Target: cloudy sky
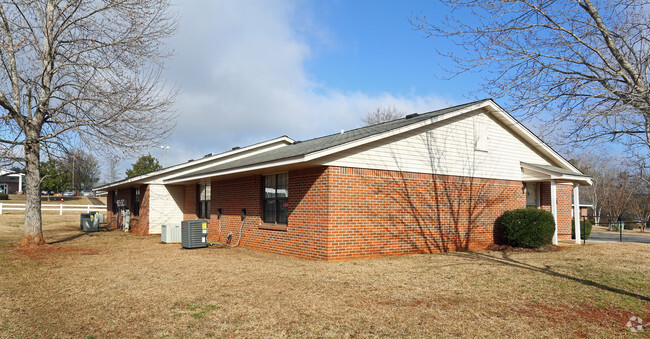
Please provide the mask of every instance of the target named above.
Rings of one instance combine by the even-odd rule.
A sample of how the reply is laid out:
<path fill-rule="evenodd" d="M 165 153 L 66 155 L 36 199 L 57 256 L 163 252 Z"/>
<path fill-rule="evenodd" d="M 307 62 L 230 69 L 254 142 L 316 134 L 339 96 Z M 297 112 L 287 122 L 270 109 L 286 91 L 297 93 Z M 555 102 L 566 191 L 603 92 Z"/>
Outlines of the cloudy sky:
<path fill-rule="evenodd" d="M 431 21 L 444 15 L 444 8 L 432 1 L 331 1 L 240 0 L 178 1 L 175 7 L 180 17 L 178 33 L 168 42 L 175 55 L 166 64 L 166 80 L 180 89 L 176 107 L 180 116 L 175 130 L 165 145 L 171 147 L 166 155 L 166 165 L 170 166 L 212 152 L 216 153 L 283 135 L 302 140 L 362 126 L 361 117 L 379 106 L 393 106 L 408 113 L 428 111 L 476 99 L 470 96 L 475 80 L 467 77 L 445 82 L 435 77 L 444 75 L 439 66 L 446 61 L 435 55 L 436 48 L 453 48 L 452 44 L 445 40 L 427 39 L 410 25 L 409 16 L 426 15 Z M 125 170 L 142 154 L 134 154 L 120 163 Z M 163 161 L 163 154 L 158 145 L 147 152 Z"/>

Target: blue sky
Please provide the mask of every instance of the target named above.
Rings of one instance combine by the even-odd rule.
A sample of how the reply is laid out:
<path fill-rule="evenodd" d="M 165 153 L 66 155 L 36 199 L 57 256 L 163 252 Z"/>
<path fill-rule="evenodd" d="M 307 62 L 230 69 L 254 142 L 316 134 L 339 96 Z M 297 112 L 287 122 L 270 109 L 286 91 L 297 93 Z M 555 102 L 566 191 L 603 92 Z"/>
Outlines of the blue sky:
<path fill-rule="evenodd" d="M 455 47 L 446 39 L 425 39 L 423 33 L 415 30 L 408 21 L 411 15 L 426 15 L 429 20 L 441 19 L 447 9 L 434 1 L 296 1 L 276 0 L 244 1 L 240 0 L 196 1 L 177 1 L 175 8 L 180 16 L 179 31 L 168 43 L 175 54 L 166 64 L 165 78 L 181 90 L 175 107 L 180 115 L 174 134 L 163 144 L 170 146 L 166 162 L 167 166 L 199 157 L 211 152 L 216 153 L 283 135 L 298 139 L 307 139 L 358 127 L 363 116 L 377 107 L 390 105 L 408 113 L 429 111 L 483 97 L 479 94 L 470 96 L 478 79 L 476 75 L 469 75 L 450 80 L 441 80 L 436 76 L 446 76 L 439 66 L 449 62 L 436 54 L 436 48 L 448 50 Z M 121 167 L 128 168 L 141 154 L 133 153 L 122 162 Z M 163 160 L 159 144 L 146 152 Z"/>

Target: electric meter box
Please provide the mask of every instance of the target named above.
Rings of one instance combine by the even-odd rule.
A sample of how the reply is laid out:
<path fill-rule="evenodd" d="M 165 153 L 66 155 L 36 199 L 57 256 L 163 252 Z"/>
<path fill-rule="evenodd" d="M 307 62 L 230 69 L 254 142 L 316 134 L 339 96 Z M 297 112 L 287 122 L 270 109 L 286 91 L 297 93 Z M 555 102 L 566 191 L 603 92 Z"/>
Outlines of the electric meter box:
<path fill-rule="evenodd" d="M 206 220 L 190 220 L 186 221 L 182 221 L 181 226 L 181 239 L 182 247 L 187 249 L 196 248 L 202 248 L 208 246 L 207 239 L 208 229 Z"/>

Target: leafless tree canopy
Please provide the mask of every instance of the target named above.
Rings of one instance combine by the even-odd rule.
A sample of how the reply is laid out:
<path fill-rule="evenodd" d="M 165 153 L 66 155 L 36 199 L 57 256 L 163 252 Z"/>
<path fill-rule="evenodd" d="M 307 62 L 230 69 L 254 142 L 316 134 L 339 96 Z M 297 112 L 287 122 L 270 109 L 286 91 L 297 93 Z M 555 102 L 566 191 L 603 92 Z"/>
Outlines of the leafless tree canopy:
<path fill-rule="evenodd" d="M 366 126 L 377 124 L 403 118 L 406 114 L 393 106 L 378 106 L 374 111 L 368 112 L 366 116 L 362 120 Z"/>
<path fill-rule="evenodd" d="M 161 64 L 168 53 L 162 48 L 161 41 L 175 31 L 175 17 L 169 13 L 169 2 L 165 0 L 49 0 L 39 1 L 17 0 L 0 0 L 0 71 L 3 75 L 0 79 L 0 138 L 1 156 L 24 159 L 26 167 L 27 205 L 38 209 L 39 217 L 26 213 L 26 235 L 28 228 L 38 228 L 40 234 L 40 202 L 29 195 L 37 190 L 39 156 L 42 151 L 56 154 L 65 149 L 83 146 L 108 151 L 146 147 L 163 138 L 173 127 L 175 114 L 169 110 L 173 94 L 160 81 Z"/>
<path fill-rule="evenodd" d="M 496 98 L 509 97 L 514 106 L 510 108 L 530 117 L 545 112 L 552 113 L 551 123 L 569 122 L 570 134 L 577 141 L 615 140 L 637 149 L 641 144 L 646 159 L 650 148 L 650 85 L 648 81 L 648 70 L 650 55 L 650 22 L 648 2 L 633 0 L 620 1 L 564 0 L 553 1 L 503 0 L 442 0 L 453 10 L 451 15 L 441 22 L 431 22 L 424 16 L 412 18 L 412 24 L 429 36 L 450 38 L 463 52 L 456 54 L 443 49 L 440 53 L 450 58 L 457 67 L 446 69 L 452 77 L 464 72 L 482 72 L 486 78 L 480 89 Z"/>

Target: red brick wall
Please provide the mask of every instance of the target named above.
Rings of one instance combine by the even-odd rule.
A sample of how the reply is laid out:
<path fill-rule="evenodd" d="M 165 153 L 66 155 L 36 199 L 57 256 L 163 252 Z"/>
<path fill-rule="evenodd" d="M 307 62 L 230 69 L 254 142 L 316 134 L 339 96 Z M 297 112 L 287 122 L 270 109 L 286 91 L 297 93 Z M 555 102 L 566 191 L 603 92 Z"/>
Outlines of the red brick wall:
<path fill-rule="evenodd" d="M 132 233 L 143 235 L 149 235 L 149 185 L 140 185 L 140 202 L 141 202 L 138 216 L 132 215 L 130 221 L 130 229 Z M 131 209 L 132 203 L 132 187 L 118 189 L 118 199 L 125 199 L 126 203 L 127 209 Z M 107 203 L 107 221 L 110 222 L 117 217 L 117 211 L 113 211 L 113 190 L 108 192 Z M 113 225 L 118 225 L 116 221 Z"/>
<path fill-rule="evenodd" d="M 208 240 L 225 243 L 228 234 L 232 234 L 231 245 L 238 243 L 242 225 L 241 211 L 244 207 L 247 213 L 242 232 L 240 246 L 263 251 L 288 255 L 304 258 L 326 260 L 325 245 L 327 225 L 327 183 L 324 167 L 289 172 L 289 217 L 288 226 L 263 224 L 262 219 L 262 176 L 253 176 L 212 182 L 211 216 L 208 221 L 209 233 Z M 184 211 L 186 219 L 197 219 L 196 214 L 195 185 L 186 185 Z M 216 218 L 219 207 L 222 211 L 221 219 Z"/>
<path fill-rule="evenodd" d="M 289 172 L 289 221 L 287 227 L 262 224 L 262 176 L 253 176 L 212 182 L 211 217 L 209 221 L 209 240 L 225 242 L 228 234 L 232 234 L 231 245 L 238 242 L 241 223 L 240 215 L 242 207 L 248 209 L 240 245 L 247 248 L 311 259 L 334 260 L 417 253 L 426 253 L 478 249 L 493 243 L 498 232 L 498 219 L 504 211 L 525 206 L 525 196 L 521 182 L 429 175 L 410 173 L 330 167 L 320 167 Z M 185 185 L 184 219 L 196 219 L 196 202 L 195 185 Z M 216 219 L 219 207 L 223 210 L 221 220 Z"/>
<path fill-rule="evenodd" d="M 330 168 L 330 222 L 328 250 L 328 260 L 419 253 L 426 253 L 481 249 L 494 242 L 498 232 L 498 219 L 505 210 L 525 207 L 525 196 L 521 182 L 501 180 L 482 179 L 348 168 Z"/>
<path fill-rule="evenodd" d="M 572 193 L 573 185 L 561 184 L 557 184 L 557 196 L 558 218 L 558 239 L 571 239 L 571 232 L 573 215 L 572 202 Z"/>
<path fill-rule="evenodd" d="M 572 206 L 572 185 L 560 184 L 556 184 L 558 216 L 557 224 L 558 228 L 558 240 L 571 239 L 571 231 L 573 215 Z M 542 182 L 540 185 L 540 208 L 551 212 L 551 205 L 550 182 Z"/>

